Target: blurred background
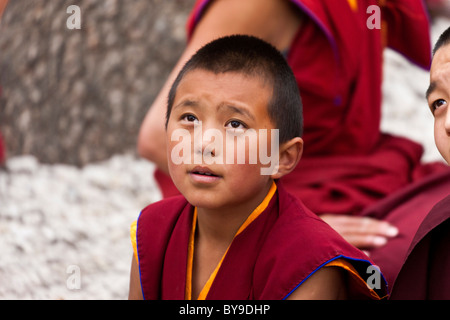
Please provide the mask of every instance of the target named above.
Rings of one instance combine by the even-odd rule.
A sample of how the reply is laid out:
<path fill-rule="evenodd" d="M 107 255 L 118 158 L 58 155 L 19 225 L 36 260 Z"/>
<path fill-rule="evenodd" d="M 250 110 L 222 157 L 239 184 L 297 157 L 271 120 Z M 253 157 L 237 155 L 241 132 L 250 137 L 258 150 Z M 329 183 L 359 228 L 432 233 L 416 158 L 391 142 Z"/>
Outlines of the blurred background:
<path fill-rule="evenodd" d="M 6 153 L 0 174 L 0 299 L 123 299 L 127 297 L 129 273 L 132 251 L 128 233 L 129 227 L 144 206 L 159 199 L 160 195 L 153 179 L 153 165 L 136 156 L 136 140 L 141 121 L 185 45 L 185 23 L 195 0 L 10 0 L 0 23 L 0 130 Z M 382 131 L 410 137 L 425 146 L 424 161 L 441 160 L 433 141 L 433 120 L 424 97 L 429 78 L 428 73 L 414 66 L 392 51 L 386 51 Z M 450 25 L 450 12 L 438 8 L 432 12 L 432 42 Z M 69 30 L 65 24 L 70 15 L 66 10 L 72 4 L 81 8 L 81 29 Z M 80 278 L 79 286 L 73 286 L 74 275 Z M 429 0 L 430 7 L 442 0 Z"/>
<path fill-rule="evenodd" d="M 3 89 L 0 116 L 0 126 L 10 156 L 32 154 L 45 163 L 62 163 L 81 165 L 105 159 L 116 153 L 134 152 L 137 132 L 144 116 L 168 73 L 182 51 L 185 41 L 185 26 L 187 15 L 194 1 L 190 0 L 133 0 L 129 1 L 111 0 L 54 1 L 36 0 L 14 0 L 9 2 L 1 24 L 0 35 L 0 82 Z M 70 15 L 66 11 L 70 5 L 77 5 L 81 8 L 82 25 L 80 30 L 69 30 L 65 24 Z"/>

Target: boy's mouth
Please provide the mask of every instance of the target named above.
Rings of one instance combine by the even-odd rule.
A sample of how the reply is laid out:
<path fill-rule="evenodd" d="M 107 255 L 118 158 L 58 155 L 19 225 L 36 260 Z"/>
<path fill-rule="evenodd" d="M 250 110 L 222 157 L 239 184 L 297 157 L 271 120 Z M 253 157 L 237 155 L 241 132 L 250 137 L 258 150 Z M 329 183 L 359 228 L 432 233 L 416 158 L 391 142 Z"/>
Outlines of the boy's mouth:
<path fill-rule="evenodd" d="M 202 183 L 211 183 L 216 181 L 222 177 L 208 168 L 204 167 L 197 166 L 189 172 L 189 174 L 194 180 L 194 181 Z"/>

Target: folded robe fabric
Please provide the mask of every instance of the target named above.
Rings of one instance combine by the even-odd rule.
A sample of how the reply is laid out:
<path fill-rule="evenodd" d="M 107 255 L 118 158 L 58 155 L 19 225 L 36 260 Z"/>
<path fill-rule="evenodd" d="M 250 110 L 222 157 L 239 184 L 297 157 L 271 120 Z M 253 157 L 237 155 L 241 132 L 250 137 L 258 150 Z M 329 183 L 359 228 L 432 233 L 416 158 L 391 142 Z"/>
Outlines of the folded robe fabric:
<path fill-rule="evenodd" d="M 432 174 L 418 182 L 413 183 L 407 187 L 386 197 L 386 198 L 366 209 L 362 214 L 366 216 L 377 218 L 388 222 L 396 226 L 399 230 L 398 236 L 388 241 L 385 246 L 370 251 L 370 256 L 375 263 L 380 267 L 391 288 L 398 274 L 402 268 L 408 253 L 408 249 L 416 242 L 437 223 L 434 217 L 441 218 L 445 218 L 449 211 L 450 207 L 445 207 L 450 201 L 442 202 L 433 209 L 434 206 L 439 202 L 450 194 L 450 171 L 443 171 L 445 172 Z M 416 267 L 423 272 L 425 272 L 418 263 Z M 427 256 L 422 254 L 421 258 L 427 260 Z M 427 265 L 428 261 L 423 261 L 423 264 Z M 433 222 L 429 224 L 424 219 Z M 409 279 L 414 282 L 414 278 Z M 417 288 L 418 292 L 422 290 Z"/>
<path fill-rule="evenodd" d="M 416 300 L 450 300 L 450 276 L 449 272 L 450 268 L 450 195 L 433 207 L 419 227 L 408 251 L 406 260 L 401 269 L 393 287 L 390 299 L 397 300 L 413 299 Z"/>
<path fill-rule="evenodd" d="M 367 284 L 371 283 L 370 278 L 374 276 L 374 270 L 369 268 L 372 264 L 367 256 L 349 244 L 330 227 L 310 211 L 297 199 L 288 193 L 280 184 L 277 190 L 265 209 L 240 233 L 236 236 L 227 251 L 205 299 L 252 300 L 262 299 L 277 300 L 285 299 L 312 274 L 329 263 L 338 259 L 344 259 L 350 263 L 361 279 L 358 289 L 351 287 L 348 293 L 350 299 L 383 298 L 387 293 L 387 287 L 384 278 L 378 273 L 378 284 L 369 289 Z M 144 298 L 151 300 L 185 300 L 189 242 L 194 213 L 194 209 L 182 196 L 162 200 L 149 206 L 142 211 L 137 222 L 136 241 L 141 284 Z"/>

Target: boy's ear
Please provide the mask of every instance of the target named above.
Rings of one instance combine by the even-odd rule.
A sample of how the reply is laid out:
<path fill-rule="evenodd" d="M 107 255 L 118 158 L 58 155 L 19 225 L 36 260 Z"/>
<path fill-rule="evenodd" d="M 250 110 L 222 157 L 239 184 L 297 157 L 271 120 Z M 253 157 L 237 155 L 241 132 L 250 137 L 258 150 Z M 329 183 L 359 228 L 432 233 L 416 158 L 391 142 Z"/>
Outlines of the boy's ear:
<path fill-rule="evenodd" d="M 278 171 L 271 175 L 272 179 L 278 179 L 294 170 L 301 158 L 303 151 L 303 141 L 301 137 L 296 137 L 284 143 L 280 146 L 279 153 L 279 160 Z"/>

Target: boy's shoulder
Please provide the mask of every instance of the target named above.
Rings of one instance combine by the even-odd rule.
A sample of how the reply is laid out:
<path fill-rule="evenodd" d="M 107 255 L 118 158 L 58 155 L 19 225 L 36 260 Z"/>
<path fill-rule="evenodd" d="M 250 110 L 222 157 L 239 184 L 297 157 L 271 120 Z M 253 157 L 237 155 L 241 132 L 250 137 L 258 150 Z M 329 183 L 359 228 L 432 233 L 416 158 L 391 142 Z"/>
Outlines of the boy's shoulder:
<path fill-rule="evenodd" d="M 313 252 L 317 250 L 322 253 L 326 253 L 334 257 L 337 253 L 342 255 L 349 254 L 359 258 L 367 258 L 367 256 L 348 242 L 335 230 L 312 211 L 298 198 L 294 196 L 281 187 L 278 194 L 279 200 L 279 216 L 271 231 L 274 235 L 274 239 L 281 239 L 279 245 L 286 249 L 290 244 L 293 248 L 300 246 L 304 247 L 309 252 Z"/>
<path fill-rule="evenodd" d="M 143 209 L 140 214 L 138 220 L 139 227 L 148 223 L 155 224 L 162 226 L 174 223 L 178 217 L 184 209 L 189 204 L 185 198 L 181 196 L 174 196 L 169 198 L 163 199 L 154 203 L 150 204 Z"/>
<path fill-rule="evenodd" d="M 254 276 L 255 292 L 261 298 L 276 291 L 280 291 L 276 296 L 283 299 L 287 287 L 293 289 L 298 283 L 294 279 L 304 279 L 328 263 L 340 258 L 348 259 L 353 262 L 354 267 L 365 268 L 371 263 L 367 256 L 344 240 L 336 231 L 311 211 L 298 199 L 280 187 L 278 191 L 278 216 L 268 235 L 261 249 L 256 263 Z M 273 272 L 273 270 L 282 270 L 282 272 Z"/>
<path fill-rule="evenodd" d="M 434 206 L 423 220 L 418 229 L 408 251 L 408 255 L 413 248 L 424 238 L 429 234 L 433 232 L 433 230 L 437 228 L 445 222 L 450 219 L 450 195 L 440 201 Z"/>
<path fill-rule="evenodd" d="M 441 215 L 446 218 L 450 218 L 450 195 L 447 196 L 440 201 L 432 208 L 431 212 L 437 212 L 436 215 L 440 212 L 444 213 L 442 214 Z"/>
<path fill-rule="evenodd" d="M 279 216 L 276 223 L 282 228 L 286 227 L 293 230 L 304 229 L 308 229 L 313 226 L 322 230 L 323 229 L 334 233 L 333 229 L 307 207 L 301 200 L 290 193 L 281 185 L 278 187 L 279 209 Z"/>

